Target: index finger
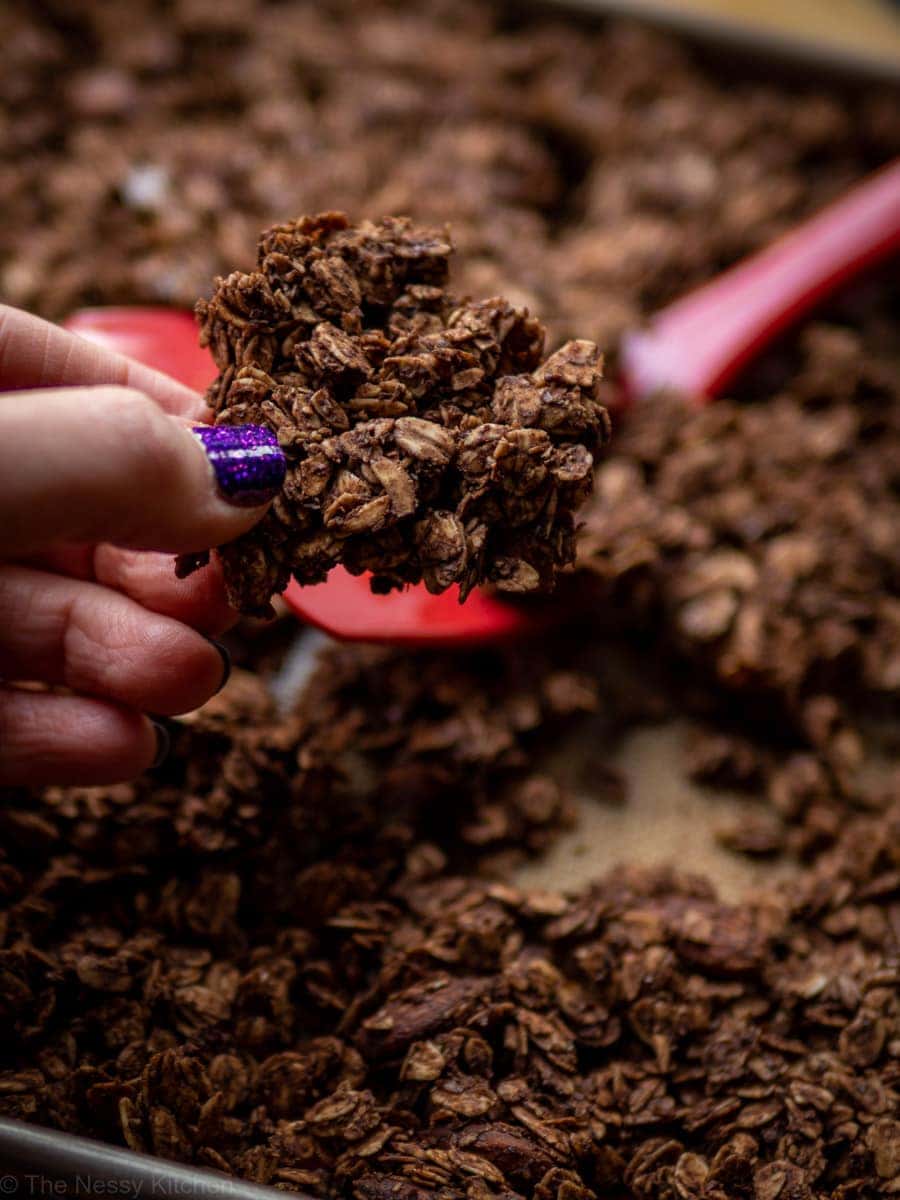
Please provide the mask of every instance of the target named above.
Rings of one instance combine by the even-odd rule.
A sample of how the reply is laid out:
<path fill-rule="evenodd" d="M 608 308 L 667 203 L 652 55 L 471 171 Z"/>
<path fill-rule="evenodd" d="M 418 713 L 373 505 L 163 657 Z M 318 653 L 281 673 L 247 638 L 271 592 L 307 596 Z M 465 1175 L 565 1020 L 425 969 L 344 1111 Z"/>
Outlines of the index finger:
<path fill-rule="evenodd" d="M 115 352 L 104 348 L 33 315 L 6 305 L 0 305 L 0 390 L 34 389 L 52 386 L 116 385 L 139 390 L 151 398 L 166 412 L 200 422 L 209 418 L 209 411 L 201 395 L 166 375 Z"/>

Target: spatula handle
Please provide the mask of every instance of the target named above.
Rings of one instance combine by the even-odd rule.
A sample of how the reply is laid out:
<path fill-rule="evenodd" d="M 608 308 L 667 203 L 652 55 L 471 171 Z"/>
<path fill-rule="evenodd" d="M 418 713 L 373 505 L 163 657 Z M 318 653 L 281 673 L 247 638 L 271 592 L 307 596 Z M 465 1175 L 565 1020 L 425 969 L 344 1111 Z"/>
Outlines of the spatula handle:
<path fill-rule="evenodd" d="M 640 397 L 666 388 L 705 399 L 714 397 L 763 346 L 856 274 L 900 249 L 900 160 L 896 160 L 775 243 L 660 312 L 645 329 L 625 335 L 621 349 L 623 383 L 630 397 Z"/>

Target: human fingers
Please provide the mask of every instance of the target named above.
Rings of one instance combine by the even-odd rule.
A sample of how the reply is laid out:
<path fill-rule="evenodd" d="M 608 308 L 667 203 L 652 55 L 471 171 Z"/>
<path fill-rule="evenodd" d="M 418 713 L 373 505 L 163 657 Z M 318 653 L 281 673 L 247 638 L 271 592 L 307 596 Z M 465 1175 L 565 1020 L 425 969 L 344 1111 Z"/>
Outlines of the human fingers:
<path fill-rule="evenodd" d="M 238 615 L 226 603 L 221 564 L 215 557 L 204 567 L 184 579 L 177 578 L 173 571 L 172 559 L 170 555 L 134 551 L 103 544 L 96 548 L 93 560 L 93 577 L 96 581 L 127 595 L 149 611 L 171 617 L 211 637 L 219 636 L 236 622 Z"/>
<path fill-rule="evenodd" d="M 99 699 L 31 691 L 0 685 L 0 786 L 41 786 L 50 784 L 95 785 L 114 783 L 135 777 L 163 757 L 168 743 L 164 728 L 137 712 Z"/>
<path fill-rule="evenodd" d="M 199 551 L 232 540 L 259 520 L 284 478 L 285 459 L 272 432 L 260 426 L 194 426 L 166 414 L 143 393 L 122 387 L 94 387 L 0 394 L 0 555 L 9 557 L 32 553 L 60 543 L 108 541 L 133 548 L 177 552 Z"/>
<path fill-rule="evenodd" d="M 200 706 L 222 686 L 228 670 L 223 652 L 200 633 L 175 620 L 145 610 L 133 600 L 95 583 L 75 580 L 19 566 L 0 566 L 0 677 L 8 681 L 39 681 L 58 685 L 145 712 L 168 715 L 190 711 Z"/>
<path fill-rule="evenodd" d="M 239 621 L 239 614 L 227 605 L 221 563 L 216 557 L 184 579 L 175 576 L 171 555 L 146 551 L 134 551 L 103 543 L 93 546 L 65 546 L 16 558 L 19 564 L 80 580 L 97 582 L 129 596 L 150 611 L 174 618 L 210 637 L 217 637 Z"/>
<path fill-rule="evenodd" d="M 0 390 L 72 386 L 113 385 L 130 388 L 143 392 L 167 412 L 198 421 L 208 416 L 208 410 L 201 395 L 166 375 L 115 352 L 104 348 L 24 311 L 0 304 Z"/>

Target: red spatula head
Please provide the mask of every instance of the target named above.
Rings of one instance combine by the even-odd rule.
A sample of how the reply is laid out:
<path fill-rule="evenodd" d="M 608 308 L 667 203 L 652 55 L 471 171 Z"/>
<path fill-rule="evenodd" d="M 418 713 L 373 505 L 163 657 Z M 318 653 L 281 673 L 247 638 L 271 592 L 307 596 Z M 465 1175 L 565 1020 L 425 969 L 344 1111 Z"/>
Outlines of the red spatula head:
<path fill-rule="evenodd" d="M 410 647 L 430 647 L 472 645 L 514 637 L 537 628 L 541 622 L 539 614 L 523 611 L 487 592 L 474 591 L 461 606 L 456 585 L 440 595 L 432 595 L 421 585 L 385 595 L 372 595 L 368 575 L 352 576 L 341 567 L 335 567 L 324 584 L 302 587 L 294 581 L 282 596 L 288 607 L 307 622 L 342 640 L 388 643 Z"/>
<path fill-rule="evenodd" d="M 191 388 L 203 392 L 216 376 L 217 370 L 208 350 L 199 346 L 196 320 L 190 312 L 157 307 L 105 307 L 83 309 L 72 314 L 63 324 L 69 330 L 95 343 L 125 355 L 169 375 Z"/>

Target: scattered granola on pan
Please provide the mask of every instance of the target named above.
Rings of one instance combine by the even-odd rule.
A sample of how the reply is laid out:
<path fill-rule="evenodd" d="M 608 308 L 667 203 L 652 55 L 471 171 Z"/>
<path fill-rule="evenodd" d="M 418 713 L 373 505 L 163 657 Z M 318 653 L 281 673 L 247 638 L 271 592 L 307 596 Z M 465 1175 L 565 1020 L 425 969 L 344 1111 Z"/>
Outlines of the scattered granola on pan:
<path fill-rule="evenodd" d="M 846 815 L 837 843 L 775 895 L 749 893 L 738 905 L 718 899 L 708 882 L 638 865 L 617 869 L 572 896 L 523 889 L 479 874 L 497 847 L 544 847 L 566 814 L 560 788 L 538 768 L 537 752 L 582 714 L 614 720 L 641 701 L 634 669 L 621 685 L 609 677 L 610 647 L 594 646 L 606 672 L 602 688 L 562 663 L 584 660 L 584 644 L 451 655 L 337 645 L 327 651 L 294 716 L 279 721 L 258 681 L 241 674 L 178 734 L 174 759 L 134 784 L 7 797 L 0 811 L 0 1005 L 8 1030 L 0 1055 L 0 1113 L 327 1200 L 875 1200 L 896 1195 L 900 1181 L 900 805 Z"/>
<path fill-rule="evenodd" d="M 597 606 L 614 605 L 636 623 L 664 628 L 666 641 L 698 671 L 708 672 L 725 693 L 774 701 L 794 725 L 818 729 L 817 745 L 827 741 L 837 718 L 822 718 L 822 699 L 837 694 L 851 712 L 862 701 L 884 706 L 900 695 L 900 616 L 895 597 L 900 576 L 898 465 L 900 461 L 900 358 L 897 351 L 898 283 L 890 277 L 836 301 L 786 345 L 771 352 L 743 382 L 743 396 L 689 409 L 675 396 L 634 406 L 597 474 L 595 495 L 584 510 L 578 563 L 597 590 Z"/>
<path fill-rule="evenodd" d="M 503 300 L 457 301 L 446 290 L 451 244 L 445 231 L 415 228 L 407 218 L 349 226 L 344 215 L 331 213 L 272 227 L 261 238 L 256 269 L 218 279 L 212 299 L 197 304 L 202 341 L 209 346 L 220 372 L 208 394 L 217 424 L 261 423 L 275 430 L 290 463 L 284 488 L 264 520 L 249 533 L 220 550 L 230 602 L 240 611 L 262 615 L 292 576 L 302 583 L 321 582 L 339 562 L 354 574 L 371 571 L 373 591 L 381 592 L 421 581 L 436 594 L 457 583 L 461 602 L 482 581 L 519 593 L 552 587 L 558 571 L 575 560 L 575 511 L 592 491 L 593 451 L 609 438 L 609 417 L 598 399 L 603 359 L 593 342 L 571 341 L 544 359 L 544 329 L 533 316 Z M 178 565 L 185 574 L 202 560 L 190 556 Z"/>

